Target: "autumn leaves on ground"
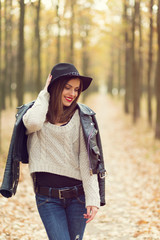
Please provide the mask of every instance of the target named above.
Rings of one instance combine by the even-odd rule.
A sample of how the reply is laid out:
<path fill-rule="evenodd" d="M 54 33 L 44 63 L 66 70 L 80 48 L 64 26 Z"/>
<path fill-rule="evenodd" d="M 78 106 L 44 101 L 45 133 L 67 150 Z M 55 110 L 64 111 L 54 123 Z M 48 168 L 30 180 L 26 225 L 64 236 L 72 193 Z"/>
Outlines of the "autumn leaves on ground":
<path fill-rule="evenodd" d="M 106 206 L 101 207 L 95 219 L 88 225 L 85 233 L 84 240 L 131 240 L 133 239 L 160 240 L 160 234 L 160 149 L 159 151 L 160 142 L 154 140 L 153 132 L 148 127 L 143 119 L 133 127 L 130 116 L 122 115 L 122 105 L 105 96 L 92 96 L 86 103 L 97 112 L 97 118 L 99 123 L 103 146 L 105 159 L 105 163 L 108 174 L 106 180 L 106 198 L 107 202 Z M 0 239 L 5 240 L 47 240 L 47 237 L 37 212 L 35 204 L 32 186 L 28 171 L 28 166 L 21 164 L 21 177 L 17 193 L 14 197 L 7 199 L 0 196 Z M 11 134 L 14 118 L 13 114 L 3 113 L 3 132 L 6 137 L 6 131 L 11 131 L 7 135 Z M 0 174 L 0 178 L 2 181 L 3 168 L 1 165 Z M 8 126 L 8 120 L 10 120 L 10 124 Z M 9 142 L 9 136 L 7 140 Z"/>

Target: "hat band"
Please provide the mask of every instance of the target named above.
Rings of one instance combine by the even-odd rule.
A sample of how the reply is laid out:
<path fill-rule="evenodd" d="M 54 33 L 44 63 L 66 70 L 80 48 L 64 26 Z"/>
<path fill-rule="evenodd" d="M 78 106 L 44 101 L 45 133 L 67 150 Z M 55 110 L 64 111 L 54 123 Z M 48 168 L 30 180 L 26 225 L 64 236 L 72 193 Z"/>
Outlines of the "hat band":
<path fill-rule="evenodd" d="M 65 73 L 61 75 L 54 78 L 55 79 L 60 78 L 66 76 L 79 76 L 81 75 L 77 72 L 68 72 L 70 73 Z"/>
<path fill-rule="evenodd" d="M 79 73 L 77 72 L 71 72 L 66 74 L 67 75 L 74 75 L 79 76 Z"/>

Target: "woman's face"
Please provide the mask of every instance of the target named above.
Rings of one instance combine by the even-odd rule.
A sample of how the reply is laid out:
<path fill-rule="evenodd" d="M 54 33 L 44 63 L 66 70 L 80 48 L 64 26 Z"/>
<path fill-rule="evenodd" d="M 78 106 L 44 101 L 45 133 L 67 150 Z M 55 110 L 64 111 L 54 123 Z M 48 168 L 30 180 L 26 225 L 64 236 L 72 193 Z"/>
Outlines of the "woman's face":
<path fill-rule="evenodd" d="M 74 78 L 76 79 L 72 79 L 67 82 L 63 90 L 62 95 L 62 102 L 63 106 L 69 107 L 76 98 L 78 95 L 78 94 L 80 87 L 80 79 L 78 78 Z"/>

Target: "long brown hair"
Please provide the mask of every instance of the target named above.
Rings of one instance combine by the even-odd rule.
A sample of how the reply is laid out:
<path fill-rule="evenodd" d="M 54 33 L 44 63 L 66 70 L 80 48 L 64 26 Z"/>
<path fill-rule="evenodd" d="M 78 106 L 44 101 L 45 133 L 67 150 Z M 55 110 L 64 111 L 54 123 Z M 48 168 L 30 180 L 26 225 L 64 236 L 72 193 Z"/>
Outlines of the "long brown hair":
<path fill-rule="evenodd" d="M 62 93 L 65 86 L 68 81 L 74 78 L 75 80 L 75 77 L 70 78 L 72 77 L 66 78 L 67 77 L 56 80 L 58 81 L 53 82 L 49 90 L 50 95 L 49 108 L 48 106 L 47 121 L 48 121 L 53 124 L 58 123 L 63 123 L 68 122 L 73 115 L 76 109 L 77 105 L 77 101 L 79 97 L 83 87 L 82 85 L 82 81 L 80 79 L 80 87 L 78 91 L 78 95 L 71 105 L 68 107 L 64 107 L 62 103 Z"/>

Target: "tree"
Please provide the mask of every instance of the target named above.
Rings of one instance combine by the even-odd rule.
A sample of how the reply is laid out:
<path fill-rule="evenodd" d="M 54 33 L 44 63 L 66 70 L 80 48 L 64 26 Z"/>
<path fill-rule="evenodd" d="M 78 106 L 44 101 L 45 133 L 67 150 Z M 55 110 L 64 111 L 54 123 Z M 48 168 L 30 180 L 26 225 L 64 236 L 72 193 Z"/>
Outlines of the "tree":
<path fill-rule="evenodd" d="M 138 87 L 137 85 L 138 89 L 137 92 L 138 98 L 138 102 L 137 100 L 138 106 L 138 117 L 140 117 L 140 103 L 142 91 L 141 87 L 142 89 L 143 75 L 143 48 L 142 31 L 142 24 L 141 7 L 141 0 L 139 0 L 138 7 L 139 5 L 138 12 L 138 24 L 139 36 L 138 57 Z"/>
<path fill-rule="evenodd" d="M 159 68 L 160 64 L 160 0 L 158 0 L 158 4 L 157 19 L 157 33 L 158 43 L 157 60 L 156 77 L 155 76 L 156 93 L 156 100 L 157 104 L 156 115 L 156 122 L 155 137 L 158 139 L 160 139 L 160 66 Z"/>
<path fill-rule="evenodd" d="M 41 89 L 41 47 L 40 30 L 40 12 L 41 0 L 38 0 L 36 7 L 36 17 L 35 30 L 36 48 L 36 59 L 37 63 L 36 76 L 36 90 L 38 94 Z"/>
<path fill-rule="evenodd" d="M 112 35 L 112 39 L 110 47 L 110 70 L 108 76 L 108 93 L 112 95 L 112 91 L 114 86 L 114 81 L 115 73 L 114 69 L 115 71 L 115 58 L 114 54 L 115 56 L 114 49 L 114 38 Z"/>
<path fill-rule="evenodd" d="M 118 94 L 120 94 L 120 92 L 122 85 L 122 70 L 121 72 L 122 68 L 122 65 L 121 67 L 122 61 L 122 50 L 120 46 L 119 45 L 118 56 L 118 61 L 117 59 L 118 65 Z"/>
<path fill-rule="evenodd" d="M 148 59 L 148 70 L 147 77 L 148 85 L 147 83 L 148 100 L 148 121 L 151 126 L 152 123 L 152 105 L 151 107 L 152 93 L 151 79 L 152 69 L 152 64 L 153 60 L 152 62 L 153 52 L 153 0 L 150 0 L 149 13 L 150 24 L 149 41 Z"/>
<path fill-rule="evenodd" d="M 57 0 L 56 9 L 57 23 L 58 32 L 57 35 L 57 51 L 56 62 L 58 63 L 60 62 L 61 54 L 60 55 L 61 47 L 61 38 L 60 34 L 61 30 L 61 20 L 59 12 L 59 0 Z"/>
<path fill-rule="evenodd" d="M 84 76 L 89 76 L 89 70 L 90 60 L 88 50 L 88 39 L 89 37 L 90 25 L 88 21 L 88 18 L 85 18 L 83 15 L 83 23 L 81 27 L 81 36 L 82 52 L 82 72 Z M 87 94 L 85 91 L 83 94 L 83 100 L 85 100 L 85 99 L 87 95 Z"/>
<path fill-rule="evenodd" d="M 12 50 L 12 0 L 5 0 L 4 5 L 4 14 L 5 30 L 4 39 L 5 37 L 4 46 L 4 75 L 2 88 L 3 88 L 2 104 L 4 110 L 6 107 L 6 96 L 9 96 L 10 104 L 10 106 L 12 106 L 11 87 L 13 71 L 13 67 Z"/>
<path fill-rule="evenodd" d="M 5 0 L 4 5 L 4 16 L 5 24 L 4 41 L 4 71 L 2 85 L 2 109 L 6 109 L 6 98 L 7 92 L 6 94 L 7 88 L 8 71 L 9 68 L 8 67 L 9 62 L 8 59 L 8 20 L 9 14 L 8 10 L 9 6 L 9 1 L 7 0 Z"/>
<path fill-rule="evenodd" d="M 69 61 L 72 63 L 74 63 L 74 32 L 75 16 L 75 12 L 74 14 L 75 8 L 76 0 L 70 0 L 71 13 L 70 24 L 70 57 Z"/>
<path fill-rule="evenodd" d="M 11 89 L 13 78 L 13 61 L 14 63 L 13 59 L 12 44 L 13 37 L 12 30 L 12 24 L 13 26 L 12 21 L 12 0 L 9 0 L 9 11 L 8 28 L 9 28 L 8 35 L 8 40 L 9 38 L 8 45 L 8 53 L 9 51 L 8 58 L 8 67 L 9 65 L 8 72 L 8 84 L 7 86 L 9 98 L 10 103 L 10 107 L 12 107 L 12 87 Z"/>
<path fill-rule="evenodd" d="M 129 21 L 128 17 L 129 18 L 127 14 L 129 6 L 129 0 L 125 0 L 124 3 L 124 17 L 123 15 L 124 23 L 124 30 L 125 48 L 125 92 L 124 105 L 124 109 L 125 113 L 129 113 L 129 108 L 130 90 L 130 48 L 131 44 L 129 38 Z"/>
<path fill-rule="evenodd" d="M 132 18 L 132 79 L 133 97 L 133 122 L 135 123 L 137 119 L 139 116 L 140 112 L 139 108 L 140 104 L 139 105 L 140 97 L 140 87 L 139 70 L 140 72 L 139 66 L 137 62 L 137 55 L 136 42 L 135 31 L 137 30 L 137 26 L 139 26 L 138 22 L 139 22 L 140 3 L 140 1 L 136 0 L 135 1 Z"/>
<path fill-rule="evenodd" d="M 2 33 L 1 35 L 2 31 L 1 22 L 2 21 L 1 16 L 2 15 L 1 12 L 1 0 L 0 1 L 0 152 L 1 150 L 2 145 L 1 128 L 2 130 L 1 123 L 1 116 L 2 106 L 1 102 L 2 96 L 2 90 L 1 86 L 2 80 L 2 73 L 1 68 L 2 70 L 1 66 L 2 68 L 1 64 L 2 56 L 2 50 L 1 52 L 2 47 L 1 49 L 2 43 Z"/>
<path fill-rule="evenodd" d="M 24 25 L 25 7 L 24 0 L 19 0 L 20 9 L 19 26 L 18 44 L 18 51 L 17 68 L 17 95 L 18 105 L 22 105 L 23 104 L 24 90 L 24 71 L 25 67 L 24 58 L 24 50 L 25 52 L 24 45 Z"/>

